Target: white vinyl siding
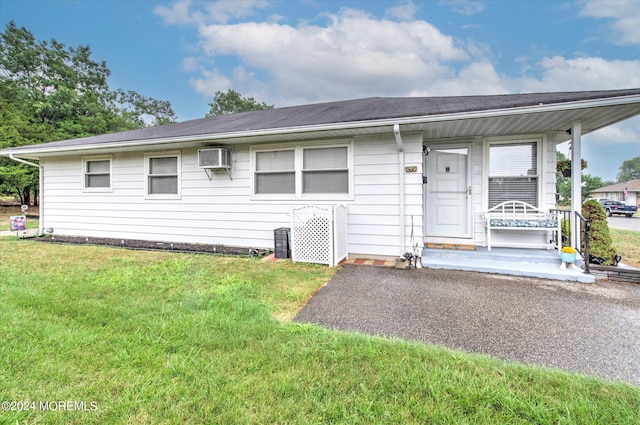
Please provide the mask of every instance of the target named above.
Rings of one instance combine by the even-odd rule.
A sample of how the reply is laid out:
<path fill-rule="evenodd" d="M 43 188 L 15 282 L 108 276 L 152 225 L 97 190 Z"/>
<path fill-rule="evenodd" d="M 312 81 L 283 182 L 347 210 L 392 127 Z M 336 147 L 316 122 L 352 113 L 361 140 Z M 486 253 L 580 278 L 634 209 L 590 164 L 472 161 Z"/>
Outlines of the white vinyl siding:
<path fill-rule="evenodd" d="M 349 253 L 396 256 L 400 253 L 398 152 L 395 138 L 391 135 L 359 138 L 353 144 L 336 142 L 330 145 L 306 145 L 306 148 L 347 147 L 349 152 L 350 198 L 346 199 L 343 194 L 308 195 L 315 198 L 275 199 L 253 197 L 255 151 L 248 145 L 234 145 L 234 167 L 231 172 L 213 171 L 209 177 L 206 171 L 198 167 L 197 148 L 185 149 L 180 153 L 180 202 L 170 198 L 148 201 L 146 177 L 148 157 L 165 157 L 165 153 L 146 155 L 142 152 L 117 153 L 113 155 L 112 193 L 83 194 L 82 160 L 78 157 L 61 157 L 43 158 L 45 193 L 43 225 L 54 229 L 54 234 L 76 236 L 150 240 L 160 242 L 178 242 L 273 249 L 274 229 L 290 226 L 292 206 L 343 204 L 347 206 Z M 406 214 L 405 229 L 408 245 L 412 227 L 416 236 L 421 235 L 422 182 L 419 170 L 405 175 Z M 418 135 L 404 138 L 406 165 L 421 165 L 421 144 Z M 302 171 L 302 155 L 298 171 Z"/>
<path fill-rule="evenodd" d="M 145 155 L 145 165 L 146 197 L 150 199 L 175 199 L 180 197 L 180 167 L 180 153 L 166 153 L 159 155 Z"/>
<path fill-rule="evenodd" d="M 538 206 L 538 198 L 539 177 L 538 170 L 538 141 L 526 141 L 524 142 L 510 142 L 490 143 L 489 148 L 488 206 L 490 208 L 504 201 L 516 200 L 525 202 L 534 206 Z"/>
<path fill-rule="evenodd" d="M 87 192 L 102 192 L 111 190 L 112 182 L 112 161 L 111 157 L 103 157 L 97 158 L 93 157 L 91 158 L 83 158 L 83 181 L 84 183 L 83 190 Z"/>

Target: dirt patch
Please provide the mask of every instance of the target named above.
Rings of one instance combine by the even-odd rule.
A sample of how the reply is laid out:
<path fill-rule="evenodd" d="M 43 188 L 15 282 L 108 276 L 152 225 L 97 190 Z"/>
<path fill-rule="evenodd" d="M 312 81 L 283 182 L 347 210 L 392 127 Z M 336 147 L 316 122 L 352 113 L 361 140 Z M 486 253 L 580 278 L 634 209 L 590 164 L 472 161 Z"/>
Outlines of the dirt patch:
<path fill-rule="evenodd" d="M 49 243 L 89 245 L 96 245 L 116 247 L 127 249 L 142 250 L 157 250 L 190 253 L 213 254 L 254 257 L 262 257 L 272 252 L 272 250 L 262 248 L 242 247 L 229 246 L 218 244 L 200 244 L 150 241 L 146 240 L 121 239 L 107 238 L 63 236 L 48 235 L 35 238 L 37 241 Z"/>

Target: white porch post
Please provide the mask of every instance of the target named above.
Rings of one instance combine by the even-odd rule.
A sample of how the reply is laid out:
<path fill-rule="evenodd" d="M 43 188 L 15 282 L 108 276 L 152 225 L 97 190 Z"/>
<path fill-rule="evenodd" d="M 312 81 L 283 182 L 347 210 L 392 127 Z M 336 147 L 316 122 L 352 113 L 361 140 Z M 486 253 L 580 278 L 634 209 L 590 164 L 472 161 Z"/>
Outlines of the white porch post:
<path fill-rule="evenodd" d="M 581 166 L 582 159 L 581 150 L 581 121 L 573 121 L 571 129 L 571 135 L 572 139 L 571 144 L 571 160 L 572 164 L 571 173 L 571 198 L 572 224 L 576 224 L 573 219 L 573 212 L 577 211 L 581 213 L 582 197 L 581 186 L 582 188 L 581 171 L 582 167 Z M 580 247 L 580 234 L 579 229 L 572 229 L 572 246 L 576 249 Z"/>

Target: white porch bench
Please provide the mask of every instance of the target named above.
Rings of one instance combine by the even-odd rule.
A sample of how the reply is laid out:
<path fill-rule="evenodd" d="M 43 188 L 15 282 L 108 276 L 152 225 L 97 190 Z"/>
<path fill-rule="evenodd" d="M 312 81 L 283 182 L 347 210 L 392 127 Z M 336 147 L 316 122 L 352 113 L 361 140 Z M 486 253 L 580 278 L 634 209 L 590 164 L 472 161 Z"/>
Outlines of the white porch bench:
<path fill-rule="evenodd" d="M 486 236 L 484 246 L 488 246 L 489 252 L 492 246 L 491 235 L 491 230 L 522 231 L 531 231 L 544 232 L 548 234 L 553 231 L 558 231 L 558 249 L 561 249 L 561 233 L 560 223 L 556 217 L 541 210 L 527 203 L 520 201 L 505 201 L 491 208 L 484 213 L 484 226 L 486 230 Z M 550 242 L 545 244 L 535 243 L 528 243 L 524 241 L 516 245 L 518 246 L 545 247 L 549 249 L 553 246 Z"/>

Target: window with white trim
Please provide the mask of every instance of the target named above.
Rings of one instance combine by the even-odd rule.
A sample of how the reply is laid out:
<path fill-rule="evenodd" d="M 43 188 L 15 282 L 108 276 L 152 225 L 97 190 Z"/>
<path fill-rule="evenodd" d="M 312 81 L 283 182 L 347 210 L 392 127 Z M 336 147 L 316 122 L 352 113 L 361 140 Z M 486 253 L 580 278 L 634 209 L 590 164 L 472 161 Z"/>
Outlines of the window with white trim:
<path fill-rule="evenodd" d="M 498 142 L 489 144 L 488 208 L 490 208 L 504 201 L 516 200 L 525 202 L 534 206 L 538 205 L 539 182 L 538 165 L 538 141 L 526 141 L 524 142 Z"/>
<path fill-rule="evenodd" d="M 257 196 L 273 196 L 282 195 L 286 197 L 347 197 L 352 191 L 351 175 L 350 168 L 351 160 L 350 145 L 331 145 L 324 146 L 285 148 L 262 150 L 257 150 L 253 152 L 254 169 L 253 194 Z"/>
<path fill-rule="evenodd" d="M 303 149 L 302 186 L 302 193 L 307 194 L 317 194 L 328 193 L 349 194 L 349 183 L 348 150 L 346 146 L 341 147 L 315 148 Z"/>
<path fill-rule="evenodd" d="M 83 191 L 94 191 L 98 192 L 103 191 L 110 191 L 112 188 L 112 157 L 101 157 L 99 158 L 83 158 Z"/>
<path fill-rule="evenodd" d="M 159 198 L 168 199 L 179 198 L 180 194 L 180 168 L 180 153 L 168 153 L 159 155 L 145 155 L 146 185 L 146 194 L 148 198 Z"/>
<path fill-rule="evenodd" d="M 269 151 L 255 152 L 255 194 L 295 194 L 295 150 L 275 150 Z"/>

